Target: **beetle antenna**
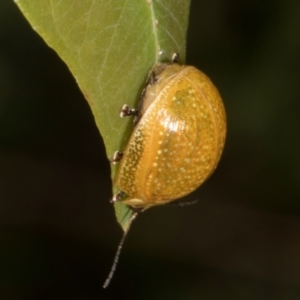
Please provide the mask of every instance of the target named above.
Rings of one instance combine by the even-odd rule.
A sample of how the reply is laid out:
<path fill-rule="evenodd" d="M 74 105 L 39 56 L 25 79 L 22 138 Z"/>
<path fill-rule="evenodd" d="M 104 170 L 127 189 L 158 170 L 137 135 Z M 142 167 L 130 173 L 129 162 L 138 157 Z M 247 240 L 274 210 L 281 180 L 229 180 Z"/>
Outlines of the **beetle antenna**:
<path fill-rule="evenodd" d="M 196 204 L 198 203 L 198 199 L 194 199 L 196 200 L 186 201 L 183 202 L 183 201 L 172 203 L 169 204 L 171 205 L 180 207 L 184 207 Z"/>
<path fill-rule="evenodd" d="M 106 280 L 105 281 L 103 285 L 103 288 L 107 288 L 111 281 L 116 270 L 117 265 L 119 260 L 120 254 L 122 249 L 128 233 L 132 223 L 134 219 L 135 219 L 139 212 L 137 211 L 133 213 L 129 221 L 129 225 L 128 226 L 124 232 L 121 240 L 118 246 L 113 262 L 112 266 Z"/>

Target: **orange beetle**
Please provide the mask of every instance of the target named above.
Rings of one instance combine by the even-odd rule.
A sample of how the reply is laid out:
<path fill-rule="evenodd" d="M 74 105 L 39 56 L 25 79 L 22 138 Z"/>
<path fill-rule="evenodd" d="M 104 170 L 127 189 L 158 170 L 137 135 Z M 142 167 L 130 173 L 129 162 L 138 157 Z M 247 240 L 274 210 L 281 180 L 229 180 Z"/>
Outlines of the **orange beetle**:
<path fill-rule="evenodd" d="M 175 55 L 172 63 L 159 63 L 154 66 L 150 73 L 146 88 L 143 92 L 139 110 L 131 109 L 125 104 L 121 111 L 121 116 L 136 115 L 134 130 L 123 153 L 116 152 L 112 161 L 114 163 L 121 161 L 115 180 L 115 185 L 122 191 L 114 196 L 112 202 L 121 201 L 132 208 L 135 212 L 132 217 L 120 243 L 110 272 L 104 284 L 104 289 L 108 286 L 113 276 L 123 244 L 132 222 L 139 212 L 156 205 L 165 204 L 189 194 L 202 184 L 214 171 L 219 161 L 224 147 L 226 132 L 226 114 L 219 92 L 207 76 L 193 66 L 180 65 L 176 62 L 179 55 Z M 123 199 L 124 193 L 129 197 Z"/>
<path fill-rule="evenodd" d="M 216 88 L 206 75 L 194 67 L 185 65 L 160 63 L 154 66 L 151 72 L 148 84 L 144 92 L 138 114 L 138 120 L 123 154 L 115 181 L 116 186 L 129 197 L 122 202 L 134 208 L 146 209 L 152 206 L 164 204 L 182 197 L 192 192 L 198 187 L 213 173 L 219 161 L 224 147 L 226 131 L 226 117 L 222 100 Z M 130 110 L 129 114 L 134 114 L 135 110 Z M 116 196 L 113 200 L 120 200 Z"/>

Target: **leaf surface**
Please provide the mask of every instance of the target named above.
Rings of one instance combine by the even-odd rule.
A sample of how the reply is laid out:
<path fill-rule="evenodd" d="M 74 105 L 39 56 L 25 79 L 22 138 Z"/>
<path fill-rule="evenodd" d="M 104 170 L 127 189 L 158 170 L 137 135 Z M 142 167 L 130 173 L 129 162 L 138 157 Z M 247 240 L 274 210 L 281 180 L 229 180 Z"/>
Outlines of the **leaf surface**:
<path fill-rule="evenodd" d="M 110 0 L 42 0 L 14 0 L 17 4 L 34 29 L 42 36 L 49 46 L 53 48 L 69 67 L 91 108 L 97 126 L 103 138 L 108 158 L 111 158 L 115 150 L 123 150 L 132 130 L 132 118 L 120 119 L 119 114 L 120 109 L 125 103 L 132 107 L 137 107 L 139 97 L 150 69 L 158 61 L 170 61 L 173 53 L 176 51 L 180 53 L 180 60 L 184 62 L 185 54 L 185 47 L 190 1 L 186 0 Z M 124 230 L 127 228 L 129 219 L 132 213 L 128 207 L 121 203 L 116 203 L 115 208 L 118 221 Z M 117 166 L 112 166 L 112 178 L 114 178 Z M 118 189 L 114 187 L 114 193 Z"/>

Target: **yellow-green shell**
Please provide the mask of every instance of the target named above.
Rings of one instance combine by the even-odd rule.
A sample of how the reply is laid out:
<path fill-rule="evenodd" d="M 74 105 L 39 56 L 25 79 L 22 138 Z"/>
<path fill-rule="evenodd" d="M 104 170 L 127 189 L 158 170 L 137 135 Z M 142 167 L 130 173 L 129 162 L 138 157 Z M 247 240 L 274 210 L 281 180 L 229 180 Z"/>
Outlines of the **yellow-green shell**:
<path fill-rule="evenodd" d="M 156 205 L 164 204 L 189 194 L 202 184 L 214 171 L 220 159 L 224 147 L 226 132 L 226 117 L 222 100 L 216 88 L 206 75 L 194 67 L 175 64 L 158 64 L 152 71 L 155 76 L 155 81 L 146 88 L 141 108 L 142 115 L 134 129 L 124 152 L 115 181 L 118 188 L 129 196 L 123 202 L 128 205 L 138 208 L 146 208 Z"/>

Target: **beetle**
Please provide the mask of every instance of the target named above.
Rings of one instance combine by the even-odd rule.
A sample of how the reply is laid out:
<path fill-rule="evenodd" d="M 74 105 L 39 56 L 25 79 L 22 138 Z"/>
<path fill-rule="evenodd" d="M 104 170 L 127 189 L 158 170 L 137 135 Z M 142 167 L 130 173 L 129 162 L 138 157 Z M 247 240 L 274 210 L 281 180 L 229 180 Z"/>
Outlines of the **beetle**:
<path fill-rule="evenodd" d="M 190 193 L 200 186 L 215 170 L 221 157 L 225 142 L 226 132 L 226 114 L 221 97 L 217 89 L 208 77 L 203 72 L 192 66 L 178 64 L 178 54 L 174 53 L 171 63 L 157 63 L 152 69 L 149 74 L 146 86 L 142 93 L 139 109 L 131 109 L 126 104 L 121 108 L 120 117 L 134 116 L 134 129 L 123 153 L 117 151 L 113 156 L 112 163 L 121 162 L 115 179 L 115 185 L 121 190 L 113 197 L 112 202 L 121 201 L 132 208 L 133 212 L 129 224 L 118 247 L 111 270 L 103 286 L 107 287 L 114 274 L 121 250 L 132 222 L 136 217 L 138 213 L 154 206 L 166 204 L 184 196 Z"/>
<path fill-rule="evenodd" d="M 226 118 L 224 106 L 219 92 L 207 76 L 193 66 L 180 65 L 175 62 L 170 63 L 158 63 L 151 70 L 146 88 L 142 94 L 139 110 L 130 109 L 125 104 L 121 111 L 121 116 L 136 115 L 135 126 L 124 152 L 120 155 L 120 165 L 115 180 L 115 184 L 122 192 L 114 196 L 113 202 L 120 201 L 134 208 L 144 210 L 153 206 L 165 204 L 187 195 L 197 188 L 213 173 L 219 161 L 224 147 L 226 132 Z M 127 199 L 122 199 L 124 194 L 128 195 Z"/>

